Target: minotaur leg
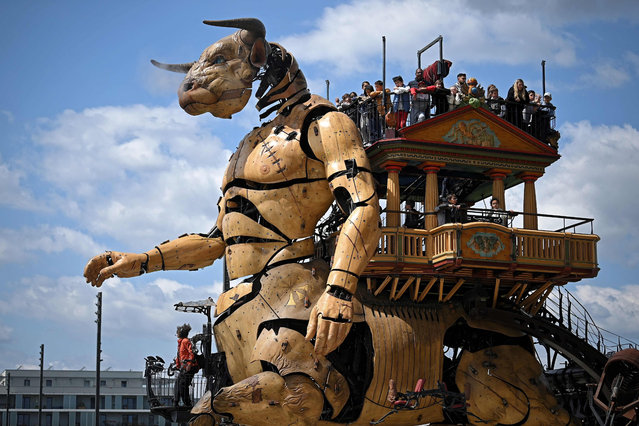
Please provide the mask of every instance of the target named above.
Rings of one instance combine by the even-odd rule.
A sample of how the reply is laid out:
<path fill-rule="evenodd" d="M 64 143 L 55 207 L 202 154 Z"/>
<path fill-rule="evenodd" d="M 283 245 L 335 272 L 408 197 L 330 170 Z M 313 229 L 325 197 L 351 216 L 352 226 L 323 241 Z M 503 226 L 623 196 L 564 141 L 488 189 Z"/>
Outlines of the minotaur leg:
<path fill-rule="evenodd" d="M 303 424 L 316 424 L 322 411 L 324 400 L 322 393 L 310 379 L 304 376 L 295 374 L 284 377 L 272 372 L 262 372 L 231 386 L 222 389 L 215 397 L 213 401 L 213 408 L 218 413 L 229 414 L 233 416 L 233 421 L 242 424 L 269 424 L 273 425 L 298 423 Z"/>
<path fill-rule="evenodd" d="M 560 406 L 545 384 L 542 369 L 532 353 L 519 346 L 504 345 L 483 349 L 473 353 L 467 352 L 462 355 L 456 375 L 456 383 L 459 389 L 465 393 L 468 403 L 469 423 L 476 424 L 566 425 L 571 424 L 570 414 Z"/>

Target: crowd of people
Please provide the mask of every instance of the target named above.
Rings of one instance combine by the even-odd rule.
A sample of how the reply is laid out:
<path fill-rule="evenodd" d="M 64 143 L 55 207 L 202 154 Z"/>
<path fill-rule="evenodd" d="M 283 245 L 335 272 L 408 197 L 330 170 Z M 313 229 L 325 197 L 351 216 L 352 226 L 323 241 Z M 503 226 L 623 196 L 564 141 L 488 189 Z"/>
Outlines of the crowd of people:
<path fill-rule="evenodd" d="M 555 107 L 552 103 L 552 95 L 548 91 L 541 96 L 534 91 L 527 89 L 522 79 L 517 79 L 509 89 L 505 99 L 499 95 L 499 90 L 494 84 L 490 84 L 486 91 L 473 76 L 467 80 L 465 73 L 458 73 L 456 83 L 448 88 L 444 87 L 443 80 L 452 65 L 450 61 L 436 62 L 425 69 L 418 68 L 415 72 L 415 78 L 406 84 L 400 75 L 393 77 L 394 89 L 384 88 L 383 81 L 377 80 L 372 86 L 369 81 L 362 82 L 362 93 L 358 96 L 356 92 L 346 93 L 340 98 L 334 99 L 338 109 L 349 115 L 360 128 L 365 146 L 382 138 L 386 128 L 401 129 L 428 119 L 432 116 L 439 115 L 465 105 L 486 108 L 495 114 L 546 143 L 550 143 L 554 132 Z"/>

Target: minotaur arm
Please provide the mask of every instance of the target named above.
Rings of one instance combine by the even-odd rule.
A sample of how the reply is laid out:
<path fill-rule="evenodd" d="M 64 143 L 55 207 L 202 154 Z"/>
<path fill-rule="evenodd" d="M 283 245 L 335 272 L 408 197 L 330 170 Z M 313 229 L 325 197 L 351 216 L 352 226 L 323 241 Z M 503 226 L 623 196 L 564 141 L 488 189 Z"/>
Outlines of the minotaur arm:
<path fill-rule="evenodd" d="M 121 278 L 132 277 L 159 270 L 192 270 L 202 268 L 211 265 L 215 260 L 224 254 L 225 244 L 220 233 L 213 232 L 208 235 L 197 234 L 185 235 L 173 240 L 163 243 L 144 253 L 126 253 L 110 251 L 94 257 L 86 265 L 84 273 L 87 283 L 99 287 L 107 279 L 116 275 Z"/>
<path fill-rule="evenodd" d="M 331 111 L 310 125 L 308 136 L 311 149 L 324 164 L 330 188 L 338 204 L 347 216 L 339 234 L 325 292 L 314 307 L 310 317 L 307 333 L 307 339 L 316 338 L 315 349 L 318 354 L 327 354 L 339 346 L 350 330 L 352 315 L 352 296 L 356 290 L 359 276 L 366 267 L 376 248 L 380 236 L 378 199 L 367 156 L 362 145 L 360 135 L 353 122 L 345 114 Z"/>

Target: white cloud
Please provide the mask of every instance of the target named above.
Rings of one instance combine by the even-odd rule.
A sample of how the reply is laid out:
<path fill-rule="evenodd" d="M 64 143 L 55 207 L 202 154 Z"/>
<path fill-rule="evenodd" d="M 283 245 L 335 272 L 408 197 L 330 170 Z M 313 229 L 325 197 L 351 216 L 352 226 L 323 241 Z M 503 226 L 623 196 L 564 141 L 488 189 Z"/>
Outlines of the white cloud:
<path fill-rule="evenodd" d="M 12 335 L 13 331 L 14 331 L 12 327 L 9 326 L 4 324 L 0 324 L 0 342 L 7 342 L 11 340 Z"/>
<path fill-rule="evenodd" d="M 172 331 L 177 323 L 185 320 L 184 314 L 175 312 L 173 306 L 178 301 L 200 300 L 210 296 L 215 300 L 222 287 L 221 282 L 205 287 L 195 287 L 162 278 L 146 283 L 141 280 L 125 280 L 114 278 L 106 281 L 100 289 L 103 293 L 103 331 L 112 338 L 129 335 L 134 327 L 136 334 L 156 335 L 159 330 Z M 94 327 L 96 294 L 97 290 L 86 283 L 82 276 L 66 276 L 55 279 L 43 276 L 35 276 L 21 279 L 20 283 L 5 294 L 0 303 L 0 314 L 17 319 L 24 317 L 41 320 L 66 327 L 71 326 L 79 333 L 88 332 Z"/>
<path fill-rule="evenodd" d="M 603 287 L 599 286 L 580 284 L 573 293 L 577 298 L 586 308 L 592 316 L 598 326 L 606 330 L 608 330 L 639 343 L 639 331 L 637 328 L 637 318 L 639 318 L 639 285 L 626 285 L 620 288 Z"/>
<path fill-rule="evenodd" d="M 0 114 L 3 115 L 8 123 L 13 123 L 15 120 L 15 118 L 12 112 L 7 110 L 0 110 Z"/>
<path fill-rule="evenodd" d="M 639 74 L 639 54 L 629 51 L 624 55 L 624 59 L 629 63 L 631 68 L 634 75 L 634 76 L 638 76 Z"/>
<path fill-rule="evenodd" d="M 455 58 L 463 58 L 464 63 L 475 63 L 487 61 L 515 64 L 537 63 L 541 56 L 565 67 L 576 62 L 575 42 L 571 35 L 550 26 L 543 8 L 536 7 L 531 9 L 527 3 L 520 8 L 511 6 L 499 7 L 491 4 L 490 8 L 484 8 L 466 0 L 455 0 L 443 3 L 432 0 L 401 0 L 389 1 L 376 0 L 372 1 L 357 1 L 326 9 L 308 32 L 290 36 L 278 41 L 304 62 L 312 62 L 335 68 L 340 74 L 368 72 L 371 67 L 378 68 L 381 61 L 381 35 L 387 36 L 387 60 L 404 69 L 414 68 L 416 51 L 436 36 L 430 23 L 448 23 L 438 28 L 445 40 L 445 52 L 455 52 Z"/>
<path fill-rule="evenodd" d="M 26 176 L 24 171 L 10 167 L 6 164 L 0 162 L 0 204 L 10 207 L 25 210 L 40 210 L 41 208 L 34 198 L 32 193 L 24 186 L 23 182 Z"/>
<path fill-rule="evenodd" d="M 0 228 L 0 264 L 25 261 L 40 252 L 49 253 L 59 253 L 69 250 L 87 256 L 94 255 L 104 249 L 89 236 L 81 232 L 66 227 L 42 225 L 36 228 L 7 229 Z"/>
<path fill-rule="evenodd" d="M 174 94 L 179 86 L 185 75 L 166 71 L 151 66 L 149 62 L 145 61 L 140 65 L 139 73 L 145 77 L 140 79 L 145 88 L 152 94 Z"/>
<path fill-rule="evenodd" d="M 79 112 L 68 110 L 53 119 L 43 119 L 33 139 L 43 152 L 39 161 L 35 162 L 33 171 L 52 186 L 53 190 L 47 201 L 96 235 L 107 235 L 140 249 L 153 242 L 174 237 L 186 231 L 205 232 L 213 225 L 217 214 L 217 202 L 223 172 L 231 152 L 224 148 L 219 138 L 211 136 L 210 117 L 190 117 L 176 105 L 165 107 L 149 107 L 136 105 L 127 107 L 105 107 L 89 109 Z"/>
<path fill-rule="evenodd" d="M 616 62 L 614 66 L 611 60 L 604 60 L 592 66 L 590 73 L 582 74 L 579 78 L 580 83 L 576 88 L 581 89 L 585 86 L 592 86 L 600 88 L 619 88 L 628 82 L 631 78 L 631 76 L 627 70 L 620 67 Z"/>
<path fill-rule="evenodd" d="M 37 365 L 37 348 L 32 339 L 37 339 L 46 345 L 46 363 L 58 369 L 78 369 L 83 366 L 92 368 L 94 361 L 96 295 L 98 290 L 85 283 L 84 278 L 77 276 L 66 276 L 55 278 L 40 276 L 23 278 L 17 283 L 6 283 L 0 290 L 0 342 L 13 341 L 12 345 L 0 345 L 0 358 L 4 363 L 3 367 Z M 212 285 L 195 287 L 161 277 L 149 282 L 150 275 L 136 279 L 123 280 L 116 278 L 106 281 L 100 289 L 102 293 L 102 331 L 103 367 L 111 366 L 115 369 L 143 368 L 143 356 L 151 354 L 160 354 L 169 362 L 175 351 L 175 326 L 189 321 L 196 333 L 206 320 L 202 314 L 187 314 L 175 311 L 173 305 L 179 301 L 201 300 L 209 296 L 216 300 L 223 286 L 219 281 Z"/>
<path fill-rule="evenodd" d="M 594 126 L 586 121 L 576 123 L 568 123 L 561 127 L 560 151 L 562 158 L 548 169 L 546 175 L 537 181 L 536 188 L 539 212 L 570 216 L 590 217 L 595 219 L 594 230 L 601 238 L 598 247 L 599 259 L 606 259 L 628 267 L 636 267 L 639 263 L 639 229 L 636 225 L 639 209 L 639 199 L 636 186 L 639 181 L 639 131 L 631 126 Z"/>

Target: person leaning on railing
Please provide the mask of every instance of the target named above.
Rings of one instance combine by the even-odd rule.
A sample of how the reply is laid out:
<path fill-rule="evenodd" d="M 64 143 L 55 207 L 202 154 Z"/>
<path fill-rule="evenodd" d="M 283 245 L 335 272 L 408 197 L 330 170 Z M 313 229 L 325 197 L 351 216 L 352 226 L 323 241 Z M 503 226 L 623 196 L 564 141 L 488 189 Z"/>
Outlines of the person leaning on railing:
<path fill-rule="evenodd" d="M 357 106 L 359 113 L 359 123 L 358 123 L 363 140 L 364 145 L 367 146 L 371 143 L 379 138 L 378 132 L 376 130 L 379 126 L 379 122 L 378 115 L 376 111 L 376 107 L 374 102 L 370 95 L 374 90 L 371 85 L 364 86 L 364 95 L 359 98 L 358 106 Z"/>
<path fill-rule="evenodd" d="M 406 126 L 408 114 L 410 109 L 410 88 L 404 85 L 403 78 L 399 75 L 393 78 L 393 82 L 396 84 L 392 91 L 393 93 L 393 101 L 392 105 L 396 118 L 396 128 L 399 129 Z"/>
<path fill-rule="evenodd" d="M 449 223 L 462 223 L 466 221 L 466 205 L 458 203 L 458 197 L 453 192 L 446 197 L 446 201 L 437 206 L 434 210 L 437 215 L 438 225 L 439 226 Z"/>
<path fill-rule="evenodd" d="M 525 85 L 522 79 L 517 79 L 511 88 L 509 88 L 508 94 L 506 99 L 507 103 L 506 108 L 506 116 L 508 121 L 514 125 L 521 128 L 523 127 L 523 111 L 529 100 Z"/>
<path fill-rule="evenodd" d="M 414 202 L 409 200 L 405 204 L 405 218 L 404 227 L 411 228 L 424 228 L 424 219 L 421 213 L 414 208 Z"/>
<path fill-rule="evenodd" d="M 391 93 L 390 89 L 384 88 L 384 84 L 381 80 L 377 80 L 374 84 L 375 90 L 368 95 L 375 100 L 377 107 L 378 116 L 377 117 L 377 122 L 375 127 L 375 131 L 378 135 L 377 139 L 381 138 L 383 131 L 383 125 L 387 113 L 392 110 L 392 107 L 390 93 Z"/>
<path fill-rule="evenodd" d="M 504 118 L 506 113 L 506 107 L 503 98 L 499 96 L 499 90 L 494 84 L 490 84 L 487 89 L 488 96 L 487 101 L 487 105 L 491 112 L 500 117 L 500 118 Z"/>
<path fill-rule="evenodd" d="M 410 89 L 411 97 L 410 120 L 410 125 L 413 125 L 428 118 L 430 109 L 430 96 L 427 92 L 427 84 L 423 78 L 423 70 L 419 67 L 415 72 L 415 80 L 410 81 L 408 85 Z"/>
<path fill-rule="evenodd" d="M 509 226 L 509 218 L 516 216 L 516 214 L 512 211 L 508 211 L 503 210 L 500 206 L 500 200 L 494 196 L 491 200 L 491 209 L 486 216 L 488 221 L 493 223 L 500 224 L 504 226 Z"/>

